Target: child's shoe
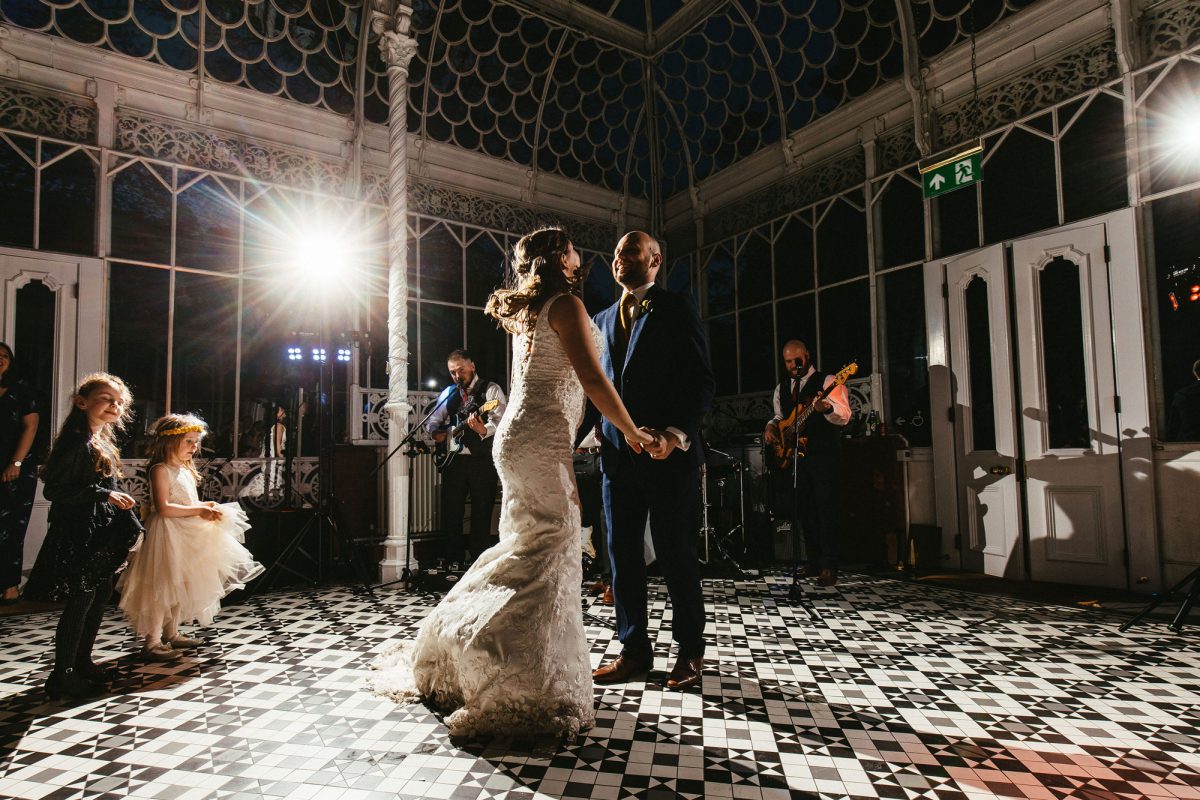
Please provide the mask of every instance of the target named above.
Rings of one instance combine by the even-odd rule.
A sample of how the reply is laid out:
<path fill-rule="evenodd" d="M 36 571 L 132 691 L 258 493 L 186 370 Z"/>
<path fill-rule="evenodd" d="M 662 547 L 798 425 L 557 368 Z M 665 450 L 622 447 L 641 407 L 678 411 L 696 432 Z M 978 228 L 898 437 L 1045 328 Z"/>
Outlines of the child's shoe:
<path fill-rule="evenodd" d="M 78 675 L 98 686 L 106 686 L 113 681 L 113 675 L 109 670 L 94 663 L 89 660 L 76 665 L 75 671 Z"/>
<path fill-rule="evenodd" d="M 156 645 L 143 647 L 141 654 L 143 659 L 153 662 L 170 662 L 178 659 L 181 655 L 180 651 L 173 649 L 169 644 L 161 643 Z"/>
<path fill-rule="evenodd" d="M 165 644 L 176 650 L 180 650 L 193 649 L 203 644 L 203 640 L 189 637 L 181 634 L 178 634 L 168 639 Z"/>
<path fill-rule="evenodd" d="M 63 698 L 70 700 L 80 700 L 105 694 L 105 687 L 97 685 L 79 675 L 73 668 L 60 671 L 55 669 L 49 676 L 44 686 L 45 694 L 52 700 Z"/>

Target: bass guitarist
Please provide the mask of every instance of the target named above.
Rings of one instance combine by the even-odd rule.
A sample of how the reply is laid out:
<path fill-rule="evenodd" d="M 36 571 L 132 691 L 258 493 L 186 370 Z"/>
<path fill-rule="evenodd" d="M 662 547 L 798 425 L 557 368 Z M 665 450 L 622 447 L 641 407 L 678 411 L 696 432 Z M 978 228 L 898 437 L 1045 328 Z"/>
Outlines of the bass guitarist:
<path fill-rule="evenodd" d="M 448 434 L 462 424 L 461 449 L 442 470 L 441 520 L 445 538 L 444 557 L 451 563 L 461 563 L 464 568 L 495 541 L 491 525 L 498 484 L 498 478 L 492 457 L 492 438 L 505 409 L 506 395 L 498 384 L 478 375 L 475 364 L 467 350 L 460 348 L 448 354 L 447 366 L 453 383 L 445 388 L 440 399 L 446 399 L 425 425 L 439 448 L 456 445 L 447 441 Z M 463 528 L 465 504 L 469 493 L 472 508 L 469 540 L 464 543 Z M 497 402 L 490 412 L 483 415 L 475 411 L 491 401 Z"/>
<path fill-rule="evenodd" d="M 785 502 L 776 511 L 786 510 L 790 518 L 799 518 L 805 534 L 807 560 L 798 564 L 795 578 L 816 575 L 821 586 L 833 586 L 837 579 L 837 516 L 839 504 L 838 461 L 840 430 L 851 418 L 848 390 L 834 376 L 815 370 L 806 343 L 792 339 L 783 345 L 782 354 L 788 376 L 775 389 L 773 399 L 775 416 L 767 423 L 764 432 L 764 442 L 770 445 L 781 445 L 785 450 L 793 445 L 796 431 L 786 423 L 799 417 L 802 409 L 815 402 L 813 413 L 804 425 L 800 435 L 808 440 L 798 461 L 796 493 L 793 497 L 791 462 L 789 458 L 775 465 L 776 496 Z M 813 399 L 828 386 L 830 390 L 824 399 Z M 799 515 L 793 515 L 792 502 L 799 502 Z"/>

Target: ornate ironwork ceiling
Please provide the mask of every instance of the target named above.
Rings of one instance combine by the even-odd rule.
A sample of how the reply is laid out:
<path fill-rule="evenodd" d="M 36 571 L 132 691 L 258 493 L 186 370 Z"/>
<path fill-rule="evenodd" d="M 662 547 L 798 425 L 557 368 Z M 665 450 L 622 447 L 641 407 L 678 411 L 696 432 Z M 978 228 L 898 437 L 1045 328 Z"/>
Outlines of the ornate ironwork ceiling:
<path fill-rule="evenodd" d="M 1036 0 L 713 0 L 708 16 L 668 43 L 646 36 L 647 50 L 638 51 L 596 29 L 589 35 L 572 26 L 533 11 L 539 3 L 484 0 L 414 0 L 413 30 L 421 47 L 411 66 L 409 129 L 425 137 L 659 202 L 781 139 L 903 73 L 897 2 L 911 2 L 921 58 L 932 59 Z M 368 120 L 387 121 L 387 76 L 373 36 L 362 42 L 362 0 L 0 0 L 3 21 L 215 79 L 343 114 L 354 114 L 356 92 L 361 91 Z M 651 34 L 686 7 L 686 0 L 575 0 L 579 4 L 638 33 Z M 365 80 L 357 86 L 357 60 L 365 58 Z"/>
<path fill-rule="evenodd" d="M 657 29 L 684 7 L 687 0 L 578 0 L 581 4 L 630 27 L 642 32 L 649 32 Z"/>

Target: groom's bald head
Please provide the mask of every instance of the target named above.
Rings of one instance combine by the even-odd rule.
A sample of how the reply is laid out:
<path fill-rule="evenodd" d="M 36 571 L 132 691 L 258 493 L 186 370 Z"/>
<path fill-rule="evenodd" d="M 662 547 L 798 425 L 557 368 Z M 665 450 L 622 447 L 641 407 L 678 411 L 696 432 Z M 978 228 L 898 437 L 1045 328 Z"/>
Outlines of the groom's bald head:
<path fill-rule="evenodd" d="M 660 244 L 654 237 L 644 231 L 631 231 L 621 238 L 615 249 L 612 269 L 615 280 L 626 290 L 633 290 L 654 281 L 662 262 L 662 253 Z"/>

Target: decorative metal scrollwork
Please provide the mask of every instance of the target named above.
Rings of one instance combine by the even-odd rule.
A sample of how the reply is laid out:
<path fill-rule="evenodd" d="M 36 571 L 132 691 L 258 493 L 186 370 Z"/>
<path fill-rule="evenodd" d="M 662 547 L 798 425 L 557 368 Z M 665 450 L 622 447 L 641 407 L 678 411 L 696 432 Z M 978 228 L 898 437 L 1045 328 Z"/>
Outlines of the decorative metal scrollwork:
<path fill-rule="evenodd" d="M 938 146 L 949 147 L 995 129 L 1026 115 L 1101 85 L 1118 76 L 1115 46 L 1110 37 L 1086 45 L 1060 57 L 1053 63 L 1045 64 L 980 93 L 977 101 L 969 96 L 952 105 L 938 110 Z"/>
<path fill-rule="evenodd" d="M 1192 0 L 1181 0 L 1174 3 L 1164 3 L 1146 10 L 1140 24 L 1140 33 L 1143 44 L 1143 53 L 1148 62 L 1186 51 L 1200 44 L 1200 5 Z"/>
<path fill-rule="evenodd" d="M 120 111 L 117 117 L 116 128 L 117 147 L 125 152 L 139 154 L 200 168 L 245 175 L 278 184 L 327 192 L 344 187 L 347 168 L 346 162 L 322 160 L 302 151 L 262 143 L 243 137 L 217 132 L 210 128 L 193 127 L 131 111 Z"/>
<path fill-rule="evenodd" d="M 920 154 L 914 136 L 913 126 L 911 124 L 901 126 L 877 138 L 875 151 L 879 173 L 889 172 L 914 163 L 920 159 Z"/>
<path fill-rule="evenodd" d="M 8 128 L 91 145 L 96 141 L 98 117 L 94 104 L 82 98 L 29 87 L 6 80 L 0 80 L 0 128 Z"/>
<path fill-rule="evenodd" d="M 718 210 L 705 219 L 705 232 L 710 241 L 716 241 L 781 215 L 781 211 L 800 208 L 863 183 L 865 179 L 865 166 L 861 150 L 856 150 L 797 174 L 758 193 L 734 205 Z"/>
<path fill-rule="evenodd" d="M 704 420 L 704 428 L 707 438 L 714 441 L 724 440 L 743 434 L 748 430 L 760 430 L 773 415 L 772 392 L 717 397 Z"/>
<path fill-rule="evenodd" d="M 569 233 L 574 242 L 583 247 L 607 252 L 614 246 L 618 233 L 615 226 L 533 209 L 443 186 L 419 181 L 409 181 L 409 210 L 418 212 L 442 219 L 464 222 L 503 231 L 523 234 L 543 225 L 554 224 L 562 225 Z"/>
<path fill-rule="evenodd" d="M 284 459 L 214 459 L 201 466 L 201 482 L 199 493 L 202 499 L 220 502 L 239 502 L 249 509 L 270 510 L 288 507 L 311 507 L 315 504 L 319 478 L 319 461 L 315 457 L 292 458 L 290 463 Z M 118 483 L 118 489 L 134 496 L 140 503 L 150 503 L 150 495 L 145 460 L 126 460 L 121 463 L 126 474 Z"/>

